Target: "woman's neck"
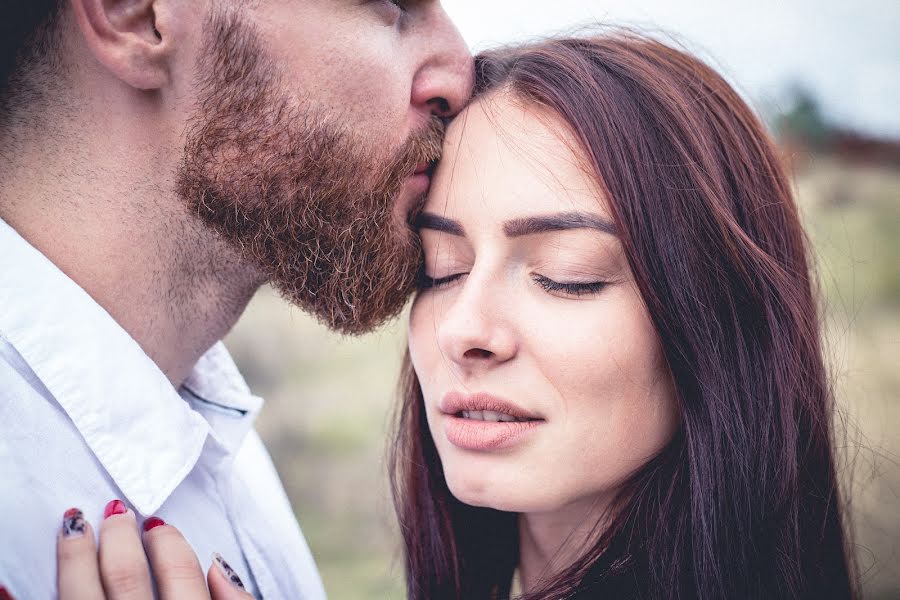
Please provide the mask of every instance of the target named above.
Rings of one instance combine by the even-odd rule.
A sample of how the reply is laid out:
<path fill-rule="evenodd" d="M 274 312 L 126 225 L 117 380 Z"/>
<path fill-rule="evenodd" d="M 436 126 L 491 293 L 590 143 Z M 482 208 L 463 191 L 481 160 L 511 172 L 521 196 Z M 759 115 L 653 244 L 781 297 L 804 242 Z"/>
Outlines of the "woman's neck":
<path fill-rule="evenodd" d="M 532 513 L 521 513 L 518 520 L 519 538 L 519 574 L 523 592 L 531 592 L 543 582 L 559 574 L 577 561 L 600 537 L 608 524 L 606 509 L 609 503 L 593 498 L 568 505 L 562 509 L 550 512 Z"/>

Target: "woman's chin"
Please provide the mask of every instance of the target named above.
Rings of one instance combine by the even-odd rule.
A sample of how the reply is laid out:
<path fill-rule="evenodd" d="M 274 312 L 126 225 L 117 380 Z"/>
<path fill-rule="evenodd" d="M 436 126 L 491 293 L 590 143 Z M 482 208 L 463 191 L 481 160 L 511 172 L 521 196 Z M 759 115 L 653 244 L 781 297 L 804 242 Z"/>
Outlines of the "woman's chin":
<path fill-rule="evenodd" d="M 482 477 L 454 477 L 446 473 L 448 488 L 455 498 L 465 504 L 472 506 L 492 509 L 505 512 L 513 512 L 518 513 L 545 510 L 546 507 L 538 506 L 540 503 L 536 497 L 539 491 L 522 482 L 511 484 L 507 482 L 489 481 Z"/>

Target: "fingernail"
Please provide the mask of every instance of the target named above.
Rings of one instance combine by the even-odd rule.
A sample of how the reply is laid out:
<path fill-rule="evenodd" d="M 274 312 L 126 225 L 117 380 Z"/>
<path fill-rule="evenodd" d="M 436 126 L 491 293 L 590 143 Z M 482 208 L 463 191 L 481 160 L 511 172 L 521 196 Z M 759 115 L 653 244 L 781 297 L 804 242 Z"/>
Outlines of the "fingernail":
<path fill-rule="evenodd" d="M 217 553 L 213 553 L 212 557 L 214 563 L 220 571 L 232 585 L 242 590 L 246 589 L 240 578 L 231 566 L 223 559 L 221 555 Z"/>
<path fill-rule="evenodd" d="M 143 529 L 145 532 L 149 531 L 154 528 L 159 526 L 166 525 L 165 521 L 158 517 L 152 516 L 144 521 L 143 525 Z"/>
<path fill-rule="evenodd" d="M 0 586 L 0 600 L 14 600 L 13 596 L 10 594 L 4 586 Z"/>
<path fill-rule="evenodd" d="M 85 531 L 85 523 L 83 513 L 80 509 L 74 508 L 69 508 L 64 514 L 62 528 L 62 534 L 64 538 L 75 538 L 83 536 Z"/>
<path fill-rule="evenodd" d="M 104 510 L 104 519 L 108 518 L 114 515 L 123 514 L 127 512 L 127 508 L 121 500 L 116 499 L 109 502 L 106 506 Z"/>

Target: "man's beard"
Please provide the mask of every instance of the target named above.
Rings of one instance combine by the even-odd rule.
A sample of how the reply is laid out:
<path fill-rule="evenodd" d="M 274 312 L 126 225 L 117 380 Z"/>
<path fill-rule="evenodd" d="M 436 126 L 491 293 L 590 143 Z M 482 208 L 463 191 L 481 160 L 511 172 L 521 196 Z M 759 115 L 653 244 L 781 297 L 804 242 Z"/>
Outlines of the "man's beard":
<path fill-rule="evenodd" d="M 185 152 L 178 180 L 179 191 L 191 210 L 254 263 L 283 296 L 337 331 L 353 334 L 366 332 L 398 314 L 413 290 L 421 253 L 417 239 L 394 211 L 400 188 L 418 165 L 438 159 L 445 126 L 436 119 L 390 156 L 364 131 L 342 123 L 336 113 L 308 102 L 291 101 L 281 90 L 279 72 L 267 55 L 254 29 L 242 22 L 240 12 L 219 13 L 211 19 L 209 49 L 199 64 L 200 99 L 196 114 L 189 125 Z"/>

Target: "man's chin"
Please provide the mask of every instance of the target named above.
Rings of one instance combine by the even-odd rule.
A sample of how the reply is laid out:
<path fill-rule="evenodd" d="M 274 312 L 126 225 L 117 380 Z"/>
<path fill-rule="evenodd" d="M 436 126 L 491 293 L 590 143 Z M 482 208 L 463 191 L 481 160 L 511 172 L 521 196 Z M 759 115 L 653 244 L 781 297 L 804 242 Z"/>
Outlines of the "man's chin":
<path fill-rule="evenodd" d="M 302 249 L 284 249 L 276 257 L 268 256 L 270 263 L 281 267 L 274 270 L 271 283 L 289 301 L 334 331 L 349 335 L 366 334 L 398 315 L 415 289 L 416 272 L 421 259 L 420 246 L 407 220 L 406 209 L 399 206 L 421 207 L 424 196 L 406 193 L 396 195 L 396 212 L 390 216 L 383 214 L 369 222 L 369 230 L 356 230 L 350 237 L 360 243 L 348 246 L 339 244 L 345 240 L 328 238 L 332 244 L 315 246 L 322 253 L 311 257 Z M 395 225 L 390 221 L 395 218 L 401 221 Z M 294 259 L 285 260 L 288 255 Z"/>

